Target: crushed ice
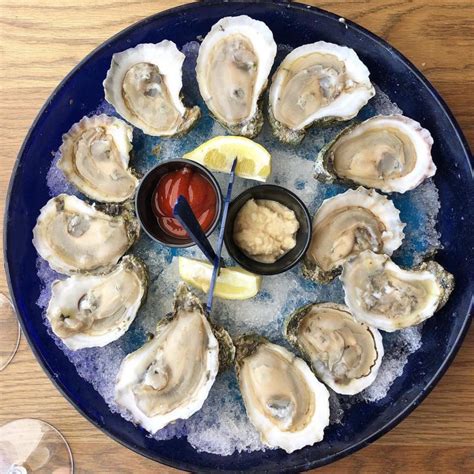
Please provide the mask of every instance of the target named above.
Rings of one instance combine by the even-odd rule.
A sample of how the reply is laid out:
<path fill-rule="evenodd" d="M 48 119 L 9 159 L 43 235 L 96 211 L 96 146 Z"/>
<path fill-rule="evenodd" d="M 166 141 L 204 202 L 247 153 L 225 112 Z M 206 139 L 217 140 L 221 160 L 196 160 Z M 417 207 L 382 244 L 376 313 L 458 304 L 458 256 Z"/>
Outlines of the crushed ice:
<path fill-rule="evenodd" d="M 160 318 L 171 310 L 173 294 L 178 280 L 177 255 L 199 256 L 199 250 L 192 248 L 179 251 L 161 247 L 143 234 L 131 251 L 146 261 L 150 276 L 150 285 L 147 299 L 130 329 L 122 338 L 105 347 L 70 351 L 48 330 L 58 345 L 75 366 L 80 376 L 89 381 L 102 396 L 112 410 L 129 419 L 129 415 L 115 405 L 113 398 L 114 381 L 121 362 L 125 355 L 141 346 Z M 283 345 L 282 329 L 285 318 L 301 305 L 313 301 L 328 301 L 343 302 L 343 291 L 338 279 L 327 285 L 319 285 L 302 278 L 299 268 L 295 268 L 282 275 L 264 278 L 262 290 L 255 299 L 244 301 L 216 301 L 213 317 L 234 336 L 247 332 L 257 332 Z M 180 420 L 155 434 L 155 439 L 168 439 L 175 436 L 186 436 L 190 444 L 200 451 L 229 456 L 235 451 L 251 451 L 264 449 L 257 433 L 247 419 L 234 373 L 230 371 L 218 377 L 202 409 L 187 420 Z M 270 181 L 295 190 L 313 214 L 323 200 L 345 190 L 342 185 L 322 185 L 312 178 L 313 160 L 321 147 L 335 136 L 347 123 L 310 130 L 302 144 L 295 148 L 275 141 L 267 121 L 257 141 L 271 151 L 273 168 Z M 213 136 L 226 134 L 225 130 L 210 117 L 199 95 L 194 73 L 194 69 L 199 43 L 191 42 L 184 46 L 183 51 L 186 55 L 183 78 L 185 95 L 189 101 L 201 105 L 202 116 L 197 125 L 187 136 L 178 139 L 150 137 L 135 129 L 131 164 L 140 173 L 144 173 L 160 160 L 177 158 Z M 438 191 L 433 182 L 429 180 L 413 191 L 392 197 L 406 223 L 404 244 L 395 256 L 396 261 L 405 265 L 416 263 L 440 245 L 439 235 L 435 227 L 439 206 Z M 344 423 L 344 411 L 353 404 L 378 401 L 385 397 L 393 381 L 401 375 L 409 356 L 422 345 L 422 328 L 418 326 L 393 333 L 384 333 L 385 356 L 378 376 L 374 384 L 349 402 L 331 393 L 331 423 Z M 397 105 L 391 102 L 386 94 L 376 87 L 377 94 L 361 111 L 356 120 L 363 120 L 376 114 L 402 113 Z M 58 155 L 56 152 L 46 179 L 52 197 L 63 192 L 78 194 L 56 166 Z M 38 257 L 38 274 L 43 287 L 37 304 L 45 310 L 50 296 L 50 285 L 54 279 L 63 277 L 52 271 L 42 259 Z M 246 188 L 255 185 L 252 181 L 238 179 L 234 188 L 234 197 Z M 93 113 L 116 115 L 112 107 L 104 101 Z M 275 63 L 278 64 L 290 48 L 281 45 Z M 223 186 L 227 179 L 226 175 L 217 174 L 218 181 Z M 224 250 L 224 259 L 229 258 Z"/>

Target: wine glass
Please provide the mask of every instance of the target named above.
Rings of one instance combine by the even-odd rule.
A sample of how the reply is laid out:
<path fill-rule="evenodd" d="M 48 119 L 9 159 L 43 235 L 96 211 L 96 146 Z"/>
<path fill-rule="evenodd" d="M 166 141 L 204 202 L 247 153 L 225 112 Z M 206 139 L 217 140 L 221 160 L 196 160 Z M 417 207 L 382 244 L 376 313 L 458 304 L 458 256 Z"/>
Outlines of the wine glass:
<path fill-rule="evenodd" d="M 0 292 L 0 372 L 7 367 L 17 351 L 19 344 L 21 333 L 19 323 L 17 319 L 15 310 L 11 301 L 7 296 Z"/>
<path fill-rule="evenodd" d="M 68 444 L 59 431 L 49 424 L 41 420 L 25 418 L 9 422 L 0 427 L 0 474 L 27 474 L 31 473 L 50 474 L 73 474 L 73 464 L 72 455 Z M 8 365 L 14 356 L 18 348 L 21 333 L 15 310 L 9 298 L 0 292 L 0 372 Z"/>
<path fill-rule="evenodd" d="M 73 474 L 73 461 L 71 451 L 67 442 L 58 430 L 46 422 L 36 419 L 25 418 L 9 422 L 0 427 L 0 472 L 8 474 L 27 474 L 31 473 L 48 474 Z"/>

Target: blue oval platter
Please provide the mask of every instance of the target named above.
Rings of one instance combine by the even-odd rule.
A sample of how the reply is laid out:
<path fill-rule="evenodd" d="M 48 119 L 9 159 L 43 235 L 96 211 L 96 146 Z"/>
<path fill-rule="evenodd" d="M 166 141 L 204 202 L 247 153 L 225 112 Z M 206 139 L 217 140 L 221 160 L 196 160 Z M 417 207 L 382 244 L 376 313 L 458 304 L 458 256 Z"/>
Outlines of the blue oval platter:
<path fill-rule="evenodd" d="M 68 400 L 92 423 L 123 445 L 156 461 L 185 470 L 203 472 L 227 471 L 296 472 L 330 463 L 367 445 L 391 429 L 404 418 L 424 399 L 441 377 L 455 356 L 470 323 L 473 300 L 474 276 L 474 206 L 470 205 L 474 197 L 472 157 L 461 131 L 446 105 L 431 85 L 411 63 L 384 41 L 349 21 L 341 22 L 338 16 L 302 4 L 273 1 L 224 3 L 211 1 L 182 6 L 150 17 L 126 29 L 103 44 L 82 61 L 61 83 L 48 100 L 34 122 L 19 154 L 11 180 L 5 218 L 4 241 L 6 270 L 11 292 L 23 330 L 34 353 L 48 375 Z M 401 375 L 394 380 L 387 395 L 375 402 L 354 404 L 345 410 L 342 423 L 333 423 L 326 429 L 324 441 L 289 454 L 280 449 L 235 452 L 231 455 L 224 456 L 196 450 L 185 437 L 157 440 L 110 409 L 102 396 L 83 378 L 53 339 L 43 321 L 43 309 L 36 304 L 43 288 L 37 270 L 37 255 L 32 243 L 32 231 L 41 208 L 51 198 L 46 176 L 51 165 L 51 153 L 60 147 L 62 134 L 85 115 L 97 110 L 104 99 L 103 82 L 113 54 L 141 43 L 173 40 L 179 48 L 205 35 L 221 17 L 245 14 L 265 22 L 272 31 L 277 43 L 294 47 L 321 40 L 348 46 L 354 49 L 370 71 L 372 81 L 408 116 L 420 122 L 434 137 L 433 157 L 437 167 L 434 182 L 439 192 L 440 208 L 437 225 L 441 246 L 435 259 L 455 276 L 456 287 L 448 302 L 436 316 L 428 320 L 422 328 L 422 347 L 410 355 Z"/>

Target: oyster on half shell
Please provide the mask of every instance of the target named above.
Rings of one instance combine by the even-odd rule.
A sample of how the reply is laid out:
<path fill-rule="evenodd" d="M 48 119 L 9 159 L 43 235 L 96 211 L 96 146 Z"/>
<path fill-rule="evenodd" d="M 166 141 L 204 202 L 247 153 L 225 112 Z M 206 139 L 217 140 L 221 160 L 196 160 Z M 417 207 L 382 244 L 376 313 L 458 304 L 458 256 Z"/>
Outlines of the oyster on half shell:
<path fill-rule="evenodd" d="M 219 369 L 219 363 L 230 362 L 219 358 L 220 354 L 232 358 L 233 354 L 232 347 L 224 347 L 224 342 L 231 343 L 230 337 L 221 329 L 219 334 L 215 334 L 199 299 L 191 293 L 184 283 L 180 283 L 175 294 L 174 311 L 159 322 L 154 337 L 140 348 L 126 357 L 122 362 L 117 378 L 115 389 L 115 401 L 130 412 L 134 421 L 152 434 L 178 419 L 187 419 L 202 407 L 214 382 Z"/>
<path fill-rule="evenodd" d="M 71 275 L 75 273 L 98 273 L 108 271 L 138 238 L 140 227 L 135 217 L 127 208 L 120 209 L 120 213 L 116 215 L 111 215 L 101 211 L 72 195 L 61 194 L 49 200 L 46 205 L 42 208 L 33 232 L 33 244 L 41 257 L 49 262 L 51 268 L 60 273 Z"/>
<path fill-rule="evenodd" d="M 63 142 L 60 148 L 61 157 L 58 162 L 58 166 L 63 172 L 67 179 L 75 185 L 78 190 L 90 198 L 102 202 L 122 202 L 132 197 L 138 184 L 138 179 L 129 169 L 129 155 L 132 148 L 133 128 L 120 119 L 102 114 L 89 117 L 85 117 L 75 124 L 71 128 L 63 137 Z"/>
<path fill-rule="evenodd" d="M 346 304 L 355 318 L 360 321 L 382 330 L 390 332 L 418 324 L 430 317 L 445 304 L 454 287 L 454 277 L 439 264 L 433 261 L 424 262 L 420 266 L 410 270 L 404 270 L 397 265 L 386 255 L 376 254 L 367 250 L 345 263 L 340 278 L 343 284 Z"/>
<path fill-rule="evenodd" d="M 285 336 L 289 342 L 299 350 L 321 380 L 336 392 L 345 395 L 353 395 L 359 393 L 373 383 L 379 370 L 384 352 L 382 338 L 378 330 L 355 320 L 346 306 L 334 303 L 316 303 L 304 306 L 291 315 L 285 326 Z"/>
<path fill-rule="evenodd" d="M 63 280 L 56 280 L 52 285 L 52 294 L 46 314 L 54 333 L 59 337 L 69 349 L 76 350 L 89 347 L 102 347 L 121 337 L 128 329 L 134 319 L 146 293 L 148 278 L 145 265 L 136 257 L 127 254 L 109 273 L 98 275 L 75 275 Z"/>
<path fill-rule="evenodd" d="M 294 49 L 284 59 L 273 76 L 269 94 L 269 118 L 275 135 L 283 142 L 297 144 L 304 138 L 307 128 L 316 123 L 321 122 L 348 120 L 356 116 L 359 111 L 376 92 L 369 79 L 369 71 L 352 49 L 323 41 L 315 43 L 304 45 Z"/>
<path fill-rule="evenodd" d="M 217 120 L 234 134 L 252 138 L 258 134 L 264 124 L 259 100 L 267 84 L 268 77 L 276 54 L 276 46 L 271 30 L 262 22 L 244 15 L 232 17 L 225 17 L 218 21 L 204 39 L 200 47 L 197 62 L 196 71 L 197 79 L 201 95 L 210 111 Z"/>
<path fill-rule="evenodd" d="M 328 182 L 340 180 L 378 189 L 384 192 L 396 192 L 403 193 L 416 187 L 424 180 L 434 175 L 436 170 L 431 154 L 433 140 L 429 131 L 421 127 L 419 123 L 407 117 L 400 115 L 378 115 L 344 130 L 330 143 L 321 150 L 316 159 L 315 176 L 319 181 Z"/>
<path fill-rule="evenodd" d="M 240 388 L 248 416 L 260 435 L 262 442 L 268 446 L 281 448 L 289 453 L 322 440 L 325 428 L 329 423 L 329 394 L 325 386 L 319 382 L 306 363 L 281 346 L 271 343 L 259 335 L 246 335 L 236 340 L 236 367 Z"/>
<path fill-rule="evenodd" d="M 313 220 L 312 237 L 303 264 L 303 274 L 307 277 L 322 283 L 330 281 L 341 271 L 342 264 L 349 258 L 365 250 L 369 249 L 377 253 L 384 253 L 390 256 L 402 244 L 404 224 L 400 221 L 399 212 L 390 200 L 374 191 L 360 187 L 355 190 L 350 190 L 323 201 Z"/>
<path fill-rule="evenodd" d="M 113 55 L 111 65 L 103 84 L 106 99 L 122 117 L 148 135 L 157 136 L 173 136 L 186 133 L 199 117 L 200 113 L 199 107 L 186 108 L 180 97 L 182 86 L 182 66 L 186 56 L 179 51 L 174 43 L 168 40 L 164 40 L 157 44 L 145 43 Z"/>

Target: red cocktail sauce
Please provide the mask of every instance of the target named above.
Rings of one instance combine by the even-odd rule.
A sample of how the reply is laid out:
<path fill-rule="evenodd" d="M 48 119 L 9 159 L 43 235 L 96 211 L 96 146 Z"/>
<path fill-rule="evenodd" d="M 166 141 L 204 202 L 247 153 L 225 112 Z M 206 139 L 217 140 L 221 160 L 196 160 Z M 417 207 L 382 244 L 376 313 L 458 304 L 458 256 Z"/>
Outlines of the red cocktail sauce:
<path fill-rule="evenodd" d="M 178 220 L 173 217 L 173 208 L 178 197 L 182 195 L 186 198 L 190 205 L 204 232 L 208 230 L 212 224 L 215 218 L 217 210 L 217 198 L 215 189 L 206 177 L 201 174 L 190 167 L 184 166 L 183 168 L 166 174 L 161 177 L 154 191 L 152 198 L 152 208 L 160 227 L 168 234 L 174 237 L 181 238 L 188 238 L 187 232 L 183 229 Z"/>

